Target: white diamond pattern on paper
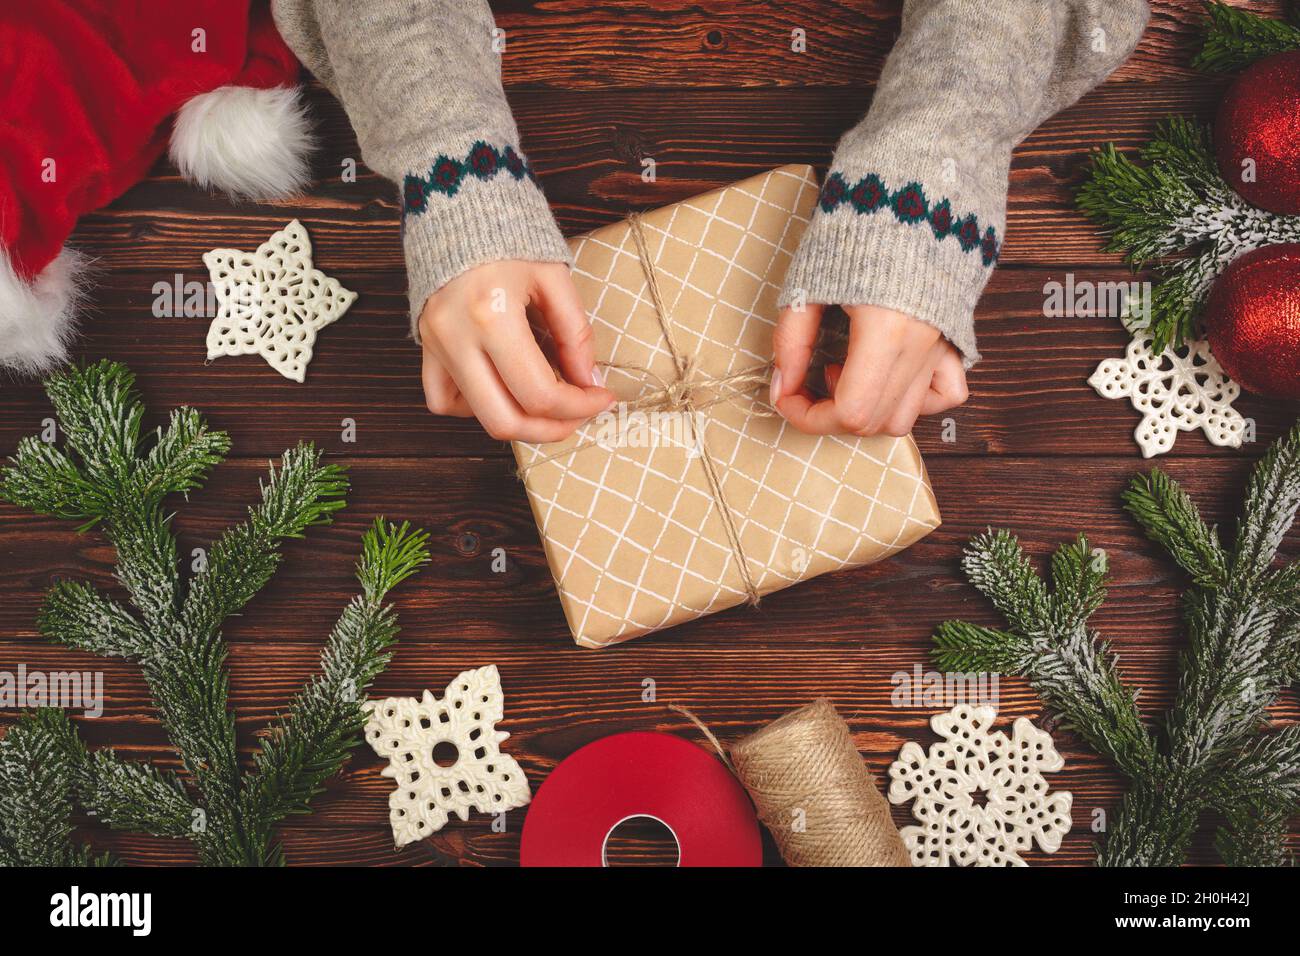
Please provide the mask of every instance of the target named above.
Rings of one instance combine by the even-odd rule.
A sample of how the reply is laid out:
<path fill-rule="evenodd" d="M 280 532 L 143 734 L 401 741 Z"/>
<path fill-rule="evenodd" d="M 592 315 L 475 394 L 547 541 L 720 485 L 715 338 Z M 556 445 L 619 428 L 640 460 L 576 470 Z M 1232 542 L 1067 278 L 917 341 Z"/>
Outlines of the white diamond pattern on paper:
<path fill-rule="evenodd" d="M 287 379 L 303 383 L 307 364 L 311 361 L 316 334 L 345 313 L 358 296 L 313 266 L 311 244 L 304 227 L 296 218 L 262 244 L 253 254 L 234 249 L 214 249 L 203 256 L 218 303 L 217 313 L 210 325 L 207 338 L 207 358 L 211 360 L 223 355 L 259 354 Z"/>
<path fill-rule="evenodd" d="M 1178 349 L 1171 347 L 1158 357 L 1150 349 L 1152 338 L 1138 334 L 1131 340 L 1122 359 L 1109 359 L 1102 361 L 1088 381 L 1099 394 L 1110 399 L 1127 398 L 1143 417 L 1133 435 L 1146 459 L 1172 450 L 1178 432 L 1200 428 L 1210 442 L 1217 446 L 1241 447 L 1246 420 L 1230 404 L 1240 395 L 1240 387 L 1228 377 L 1212 354 L 1206 340 L 1195 340 Z"/>
<path fill-rule="evenodd" d="M 913 799 L 912 815 L 921 825 L 904 827 L 900 832 L 915 866 L 1026 866 L 1019 854 L 1036 843 L 1043 852 L 1055 853 L 1071 827 L 1072 794 L 1064 791 L 1049 792 L 1043 773 L 1058 771 L 1065 765 L 1050 736 L 1023 717 L 1014 720 L 1010 739 L 1002 731 L 991 731 L 997 713 L 992 707 L 963 704 L 931 718 L 931 728 L 945 740 L 932 745 L 927 753 L 915 742 L 907 742 L 890 768 L 889 800 L 896 805 Z M 986 803 L 980 806 L 975 796 L 982 795 Z"/>
<path fill-rule="evenodd" d="M 586 646 L 602 646 L 744 601 L 746 595 L 712 495 L 688 444 L 669 439 L 645 449 L 586 450 L 547 462 L 555 446 L 515 444 L 521 467 L 550 471 L 547 481 L 529 481 L 529 491 L 557 584 L 566 599 L 576 640 Z M 764 594 L 807 577 L 810 565 L 819 573 L 862 563 L 851 558 L 854 546 L 868 540 L 884 557 L 905 547 L 938 524 L 920 502 L 932 503 L 922 468 L 906 460 L 916 449 L 911 439 L 860 439 L 837 436 L 803 436 L 778 417 L 752 413 L 770 411 L 757 396 L 713 406 L 690 417 L 692 435 L 703 440 L 718 467 L 752 579 Z M 707 374 L 720 377 L 769 361 L 779 285 L 807 218 L 793 209 L 817 194 L 813 175 L 781 171 L 665 209 L 666 216 L 642 218 L 643 227 L 678 344 L 684 354 L 708 353 L 717 364 Z M 627 321 L 627 315 L 652 308 L 630 230 L 609 242 L 601 230 L 574 241 L 575 279 L 586 293 L 597 342 L 610 342 L 604 361 L 647 366 L 666 379 L 676 376 L 671 355 L 657 326 Z M 633 373 L 613 366 L 606 374 L 609 385 L 621 396 L 634 395 L 644 382 Z M 775 240 L 752 229 L 759 210 L 779 210 L 785 231 Z M 854 493 L 844 476 L 867 469 L 880 476 L 873 495 Z M 696 266 L 712 258 L 722 268 L 701 270 L 722 277 L 717 288 L 701 288 Z M 632 523 L 654 521 L 658 539 L 647 542 L 628 535 Z M 735 465 L 745 456 L 767 462 L 757 479 Z M 574 444 L 592 443 L 599 426 L 593 420 L 578 431 Z M 787 534 L 793 520 L 816 530 L 796 541 Z M 610 567 L 613 553 L 622 558 L 623 574 Z M 671 489 L 669 494 L 647 495 L 649 486 Z M 685 267 L 670 268 L 667 261 L 685 256 Z M 605 632 L 601 639 L 589 638 L 588 630 Z"/>
<path fill-rule="evenodd" d="M 426 689 L 421 699 L 397 697 L 364 702 L 368 717 L 363 736 L 377 754 L 390 760 L 382 775 L 395 779 L 398 787 L 389 795 L 390 821 L 397 847 L 421 840 L 442 828 L 452 812 L 465 821 L 471 809 L 492 814 L 527 805 L 531 798 L 528 782 L 514 758 L 500 752 L 499 746 L 510 734 L 495 730 L 495 723 L 503 718 L 503 696 L 495 664 L 461 672 L 447 687 L 441 701 Z M 449 742 L 456 750 L 454 762 L 444 768 L 434 759 L 434 747 Z"/>

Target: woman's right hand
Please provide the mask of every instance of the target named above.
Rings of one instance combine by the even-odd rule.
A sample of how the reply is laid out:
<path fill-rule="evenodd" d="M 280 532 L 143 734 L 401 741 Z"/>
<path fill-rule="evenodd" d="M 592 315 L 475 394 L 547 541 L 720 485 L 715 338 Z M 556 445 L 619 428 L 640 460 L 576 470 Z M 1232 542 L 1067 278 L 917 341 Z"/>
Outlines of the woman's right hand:
<path fill-rule="evenodd" d="M 591 327 L 566 264 L 525 261 L 496 261 L 474 267 L 450 280 L 426 301 L 419 320 L 423 359 L 423 386 L 429 410 L 437 414 L 477 418 L 490 435 L 501 440 L 552 442 L 565 438 L 588 419 L 612 407 L 616 401 L 595 364 Z M 565 380 L 558 379 L 529 325 L 526 309 L 532 305 L 553 338 L 557 361 Z"/>

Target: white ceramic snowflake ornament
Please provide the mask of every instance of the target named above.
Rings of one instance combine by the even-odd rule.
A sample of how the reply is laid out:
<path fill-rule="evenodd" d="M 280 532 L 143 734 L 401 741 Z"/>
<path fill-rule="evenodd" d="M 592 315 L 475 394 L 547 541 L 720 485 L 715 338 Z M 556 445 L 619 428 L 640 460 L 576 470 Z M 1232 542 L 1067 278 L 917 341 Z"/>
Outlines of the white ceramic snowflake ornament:
<path fill-rule="evenodd" d="M 1044 852 L 1054 853 L 1071 827 L 1072 794 L 1062 791 L 1050 793 L 1043 773 L 1061 769 L 1065 763 L 1054 747 L 1051 736 L 1022 717 L 1012 723 L 1012 736 L 991 729 L 997 714 L 994 709 L 963 704 L 931 718 L 931 726 L 944 740 L 931 746 L 927 755 L 916 742 L 906 743 L 888 772 L 891 779 L 888 798 L 897 805 L 913 799 L 912 814 L 921 826 L 907 826 L 900 831 L 915 866 L 1026 866 L 1018 854 L 1036 842 Z"/>
<path fill-rule="evenodd" d="M 269 364 L 287 378 L 300 383 L 304 381 L 306 366 L 310 362 L 317 332 L 341 317 L 355 300 L 357 294 L 342 287 L 338 281 L 313 267 L 311 243 L 302 224 L 295 219 L 251 253 L 233 249 L 215 249 L 203 256 L 219 306 L 207 335 L 207 356 L 209 360 L 225 355 L 260 354 Z"/>
<path fill-rule="evenodd" d="M 1192 341 L 1180 349 L 1169 348 L 1157 358 L 1150 349 L 1152 338 L 1138 334 L 1129 342 L 1124 359 L 1108 359 L 1102 362 L 1088 381 L 1100 395 L 1113 399 L 1127 397 L 1143 417 L 1133 435 L 1146 458 L 1167 452 L 1173 447 L 1178 431 L 1189 431 L 1199 427 L 1213 445 L 1240 447 L 1246 422 L 1231 404 L 1240 394 L 1240 387 L 1227 376 L 1204 340 Z"/>
<path fill-rule="evenodd" d="M 390 821 L 397 847 L 426 838 L 444 826 L 453 811 L 464 821 L 472 809 L 485 813 L 495 813 L 527 805 L 531 798 L 529 783 L 514 758 L 501 753 L 498 745 L 510 735 L 493 727 L 503 716 L 503 696 L 495 664 L 460 673 L 447 687 L 441 701 L 426 689 L 422 698 L 391 698 L 365 702 L 368 719 L 364 731 L 365 739 L 378 754 L 390 760 L 382 774 L 395 779 L 399 787 L 389 795 Z M 434 748 L 448 742 L 456 750 L 446 767 L 434 758 Z"/>

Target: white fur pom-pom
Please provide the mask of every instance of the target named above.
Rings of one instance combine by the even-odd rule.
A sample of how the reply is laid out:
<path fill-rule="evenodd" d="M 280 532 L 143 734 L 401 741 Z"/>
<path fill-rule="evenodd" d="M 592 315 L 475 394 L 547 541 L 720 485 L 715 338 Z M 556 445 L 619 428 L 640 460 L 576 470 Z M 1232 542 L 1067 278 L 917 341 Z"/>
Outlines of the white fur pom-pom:
<path fill-rule="evenodd" d="M 75 330 L 75 316 L 84 286 L 83 279 L 88 260 L 82 254 L 65 247 L 57 258 L 32 280 L 26 280 L 18 275 L 7 252 L 0 248 L 0 367 L 31 376 L 44 372 L 67 359 L 67 349 Z"/>
<path fill-rule="evenodd" d="M 285 198 L 299 192 L 309 181 L 308 157 L 314 142 L 310 123 L 296 87 L 261 89 L 227 85 L 192 98 L 180 108 L 173 126 L 169 154 L 183 176 L 199 186 L 219 189 L 238 199 L 264 199 Z"/>

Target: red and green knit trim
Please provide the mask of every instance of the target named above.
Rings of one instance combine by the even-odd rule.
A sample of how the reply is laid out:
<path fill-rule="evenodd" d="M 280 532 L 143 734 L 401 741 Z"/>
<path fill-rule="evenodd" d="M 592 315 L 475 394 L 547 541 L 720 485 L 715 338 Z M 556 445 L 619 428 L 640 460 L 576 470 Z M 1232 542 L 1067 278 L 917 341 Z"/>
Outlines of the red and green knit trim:
<path fill-rule="evenodd" d="M 978 248 L 984 265 L 991 266 L 998 258 L 1000 247 L 996 231 L 991 225 L 982 234 L 979 222 L 972 213 L 960 218 L 953 213 L 949 200 L 945 198 L 935 203 L 929 202 L 920 183 L 910 182 L 891 193 L 879 175 L 870 173 L 851 186 L 840 172 L 832 172 L 826 179 L 820 192 L 819 205 L 823 212 L 830 213 L 846 204 L 858 214 L 870 214 L 886 208 L 901 222 L 908 224 L 927 223 L 937 242 L 954 235 L 963 252 L 969 253 Z"/>
<path fill-rule="evenodd" d="M 403 182 L 402 197 L 404 216 L 422 213 L 427 208 L 430 195 L 435 192 L 450 197 L 454 196 L 467 176 L 487 180 L 503 173 L 517 180 L 527 178 L 536 183 L 536 177 L 531 167 L 513 147 L 507 144 L 502 150 L 482 140 L 473 144 L 464 158 L 459 159 L 445 155 L 438 155 L 425 175 L 406 174 Z"/>

